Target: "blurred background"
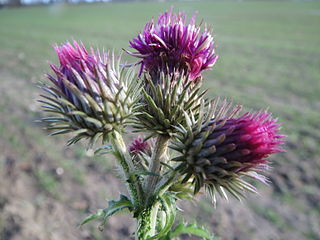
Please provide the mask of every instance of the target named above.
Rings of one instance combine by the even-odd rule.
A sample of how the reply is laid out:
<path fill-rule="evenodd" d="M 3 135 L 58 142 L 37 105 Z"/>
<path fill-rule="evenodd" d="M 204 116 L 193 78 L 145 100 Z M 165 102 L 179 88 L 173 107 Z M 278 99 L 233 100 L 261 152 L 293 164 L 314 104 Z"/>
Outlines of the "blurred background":
<path fill-rule="evenodd" d="M 179 218 L 205 226 L 222 239 L 246 240 L 283 239 L 301 240 L 306 239 L 320 240 L 320 34 L 320 2 L 310 1 L 115 1 L 72 0 L 60 1 L 50 0 L 0 0 L 0 197 L 0 240 L 115 240 L 130 239 L 135 226 L 128 215 L 111 217 L 103 233 L 97 229 L 98 223 L 91 223 L 77 229 L 77 224 L 86 216 L 97 209 L 106 207 L 108 199 L 118 199 L 118 194 L 126 192 L 114 174 L 114 161 L 110 156 L 96 157 L 84 148 L 84 142 L 67 148 L 66 137 L 48 137 L 48 133 L 33 120 L 44 117 L 36 100 L 41 91 L 35 85 L 46 80 L 43 74 L 49 71 L 48 62 L 58 63 L 52 46 L 56 43 L 60 44 L 72 39 L 80 40 L 87 46 L 110 49 L 120 53 L 122 48 L 129 49 L 128 42 L 141 31 L 147 21 L 173 6 L 176 11 L 183 11 L 190 16 L 198 11 L 198 21 L 204 20 L 212 27 L 220 57 L 213 70 L 205 72 L 205 87 L 209 88 L 209 97 L 224 96 L 246 106 L 245 110 L 269 109 L 283 123 L 282 132 L 287 135 L 286 152 L 275 156 L 273 160 L 272 169 L 268 175 L 271 181 L 270 187 L 258 184 L 260 195 L 249 195 L 242 203 L 232 199 L 228 202 L 220 200 L 215 209 L 209 198 L 198 196 L 195 203 L 178 203 L 183 210 Z M 129 63 L 136 60 L 125 56 Z M 192 239 L 186 235 L 183 239 Z"/>

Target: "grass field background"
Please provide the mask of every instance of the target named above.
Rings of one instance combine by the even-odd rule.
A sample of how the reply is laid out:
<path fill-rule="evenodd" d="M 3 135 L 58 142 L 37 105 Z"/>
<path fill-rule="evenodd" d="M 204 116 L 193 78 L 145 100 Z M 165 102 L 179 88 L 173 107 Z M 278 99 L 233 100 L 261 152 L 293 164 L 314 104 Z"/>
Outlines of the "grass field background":
<path fill-rule="evenodd" d="M 15 239 L 128 239 L 134 228 L 125 216 L 113 217 L 102 234 L 93 223 L 78 230 L 75 225 L 90 212 L 107 205 L 105 199 L 116 198 L 119 191 L 124 191 L 112 174 L 114 169 L 112 159 L 93 157 L 84 150 L 81 144 L 66 149 L 63 137 L 50 137 L 33 120 L 43 116 L 36 101 L 39 91 L 35 86 L 37 82 L 44 81 L 43 74 L 50 71 L 46 61 L 57 62 L 52 46 L 72 39 L 80 40 L 87 46 L 109 49 L 120 53 L 122 48 L 128 49 L 128 41 L 137 35 L 147 21 L 173 6 L 175 10 L 185 11 L 190 17 L 197 10 L 199 22 L 203 18 L 213 29 L 218 53 L 220 57 L 213 70 L 205 73 L 205 87 L 209 88 L 209 96 L 223 96 L 245 105 L 245 110 L 256 110 L 267 107 L 283 123 L 282 132 L 287 135 L 286 152 L 273 158 L 272 171 L 268 174 L 272 182 L 270 186 L 260 186 L 260 196 L 250 196 L 242 204 L 232 199 L 228 202 L 220 201 L 216 210 L 207 198 L 195 204 L 185 204 L 183 216 L 187 219 L 205 225 L 223 239 L 320 239 L 320 126 L 320 2 L 256 2 L 209 1 L 203 2 L 137 3 L 74 5 L 58 5 L 0 10 L 0 203 L 0 240 Z M 124 56 L 130 63 L 135 59 Z"/>

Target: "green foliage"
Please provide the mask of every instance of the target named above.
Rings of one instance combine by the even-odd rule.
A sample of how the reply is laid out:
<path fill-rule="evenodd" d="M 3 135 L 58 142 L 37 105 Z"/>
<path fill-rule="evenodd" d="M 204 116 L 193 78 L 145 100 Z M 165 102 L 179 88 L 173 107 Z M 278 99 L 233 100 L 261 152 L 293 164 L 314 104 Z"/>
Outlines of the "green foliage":
<path fill-rule="evenodd" d="M 137 176 L 141 175 L 142 176 L 161 176 L 158 174 L 153 172 L 140 170 L 134 170 L 136 171 L 132 171 L 131 174 Z"/>
<path fill-rule="evenodd" d="M 154 236 L 149 239 L 158 239 L 167 234 L 171 229 L 175 219 L 177 208 L 176 210 L 176 205 L 174 197 L 170 194 L 166 194 L 162 196 L 161 196 L 159 200 L 161 202 L 162 210 L 164 211 L 165 215 L 165 223 L 162 229 Z"/>
<path fill-rule="evenodd" d="M 105 145 L 101 146 L 95 149 L 94 154 L 97 155 L 102 155 L 107 154 L 112 152 L 112 146 L 110 145 Z"/>
<path fill-rule="evenodd" d="M 159 239 L 167 235 L 171 229 L 174 223 L 176 215 L 177 209 L 176 203 L 176 199 L 174 195 L 170 193 L 166 193 L 161 196 L 157 196 L 151 205 L 145 209 L 139 214 L 138 218 L 139 224 L 137 234 L 138 239 L 144 240 L 146 239 L 150 240 L 154 240 Z M 152 223 L 157 224 L 157 226 L 152 226 L 151 227 Z M 155 229 L 158 229 L 157 233 L 154 233 Z M 162 212 L 164 214 L 158 214 Z"/>
<path fill-rule="evenodd" d="M 213 240 L 217 240 L 219 239 L 213 236 L 209 231 L 202 227 L 200 227 L 195 224 L 188 224 L 182 223 L 178 225 L 171 231 L 165 236 L 159 239 L 160 240 L 170 240 L 175 239 L 179 236 L 183 234 L 188 234 L 189 236 L 193 235 L 199 237 L 203 239 Z"/>
<path fill-rule="evenodd" d="M 108 201 L 108 207 L 104 209 L 100 209 L 95 213 L 90 215 L 83 220 L 80 224 L 81 227 L 83 225 L 94 220 L 102 220 L 102 222 L 98 228 L 103 229 L 104 225 L 105 225 L 108 218 L 109 217 L 115 214 L 117 214 L 126 209 L 130 211 L 132 211 L 133 207 L 132 202 L 126 196 L 122 195 L 120 195 L 120 199 L 118 201 L 112 200 Z"/>

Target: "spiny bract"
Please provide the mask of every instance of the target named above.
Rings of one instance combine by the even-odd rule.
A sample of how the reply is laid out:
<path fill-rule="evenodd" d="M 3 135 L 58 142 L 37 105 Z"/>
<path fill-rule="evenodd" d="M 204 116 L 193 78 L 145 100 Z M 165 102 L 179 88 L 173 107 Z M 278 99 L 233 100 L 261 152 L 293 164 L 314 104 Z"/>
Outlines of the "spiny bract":
<path fill-rule="evenodd" d="M 199 128 L 192 128 L 188 131 L 184 129 L 175 144 L 174 148 L 183 154 L 174 160 L 182 163 L 180 168 L 185 177 L 183 182 L 193 179 L 195 186 L 195 194 L 205 185 L 211 193 L 219 192 L 225 197 L 224 188 L 237 197 L 242 195 L 242 190 L 255 191 L 254 187 L 247 183 L 241 178 L 245 175 L 266 183 L 266 178 L 257 173 L 267 169 L 268 163 L 267 157 L 271 154 L 283 151 L 280 146 L 283 142 L 283 135 L 279 135 L 279 125 L 276 120 L 271 118 L 271 114 L 266 112 L 250 113 L 246 113 L 238 118 L 234 117 L 234 113 L 238 111 L 237 109 L 231 114 L 220 115 L 207 122 Z"/>
<path fill-rule="evenodd" d="M 134 73 L 129 71 L 125 72 L 120 68 L 120 58 L 115 61 L 113 54 L 110 59 L 108 54 L 96 52 L 92 49 L 90 55 L 83 45 L 74 41 L 73 46 L 69 42 L 61 46 L 56 46 L 55 50 L 59 58 L 60 66 L 50 65 L 55 75 L 47 75 L 48 79 L 53 83 L 53 86 L 41 86 L 48 94 L 42 96 L 44 105 L 44 110 L 55 115 L 41 119 L 47 124 L 53 135 L 71 132 L 75 135 L 69 142 L 69 144 L 77 142 L 82 138 L 90 138 L 92 143 L 101 136 L 105 139 L 115 129 L 119 131 L 125 126 L 129 117 L 135 113 L 135 109 L 139 86 L 134 80 L 135 78 Z"/>

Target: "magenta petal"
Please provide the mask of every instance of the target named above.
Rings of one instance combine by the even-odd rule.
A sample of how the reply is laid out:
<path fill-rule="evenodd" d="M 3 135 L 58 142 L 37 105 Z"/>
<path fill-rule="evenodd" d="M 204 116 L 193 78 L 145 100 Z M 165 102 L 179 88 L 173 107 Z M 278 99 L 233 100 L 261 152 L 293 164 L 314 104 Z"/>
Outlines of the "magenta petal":
<path fill-rule="evenodd" d="M 132 142 L 129 147 L 129 150 L 131 154 L 136 155 L 140 153 L 146 153 L 149 149 L 150 151 L 150 145 L 148 141 L 143 141 L 145 140 L 141 137 L 136 137 Z"/>
<path fill-rule="evenodd" d="M 224 157 L 229 162 L 239 162 L 245 165 L 245 167 L 241 167 L 241 171 L 249 171 L 252 169 L 257 168 L 262 164 L 266 165 L 268 162 L 267 157 L 271 154 L 283 151 L 280 145 L 282 144 L 284 135 L 279 134 L 279 125 L 276 120 L 271 118 L 271 113 L 259 112 L 254 114 L 246 113 L 238 118 L 230 119 L 227 120 L 222 128 L 220 128 L 218 133 L 215 131 L 208 136 L 208 142 L 222 134 L 226 136 L 224 141 L 220 144 L 216 146 L 216 151 L 213 155 L 219 153 L 219 157 Z M 224 150 L 231 144 L 237 146 L 233 149 L 224 153 Z M 232 128 L 232 132 L 228 130 Z"/>
<path fill-rule="evenodd" d="M 184 13 L 173 14 L 172 9 L 160 15 L 156 24 L 152 21 L 147 23 L 144 29 L 144 31 L 131 41 L 129 43 L 131 48 L 134 48 L 140 55 L 128 53 L 131 55 L 142 59 L 141 63 L 144 69 L 152 75 L 160 71 L 168 72 L 168 69 L 171 73 L 176 70 L 183 71 L 188 74 L 190 80 L 194 80 L 201 76 L 201 72 L 211 68 L 217 60 L 217 55 L 215 55 L 213 38 L 208 30 L 200 33 L 200 26 L 195 24 L 195 14 L 187 24 L 186 17 Z"/>

